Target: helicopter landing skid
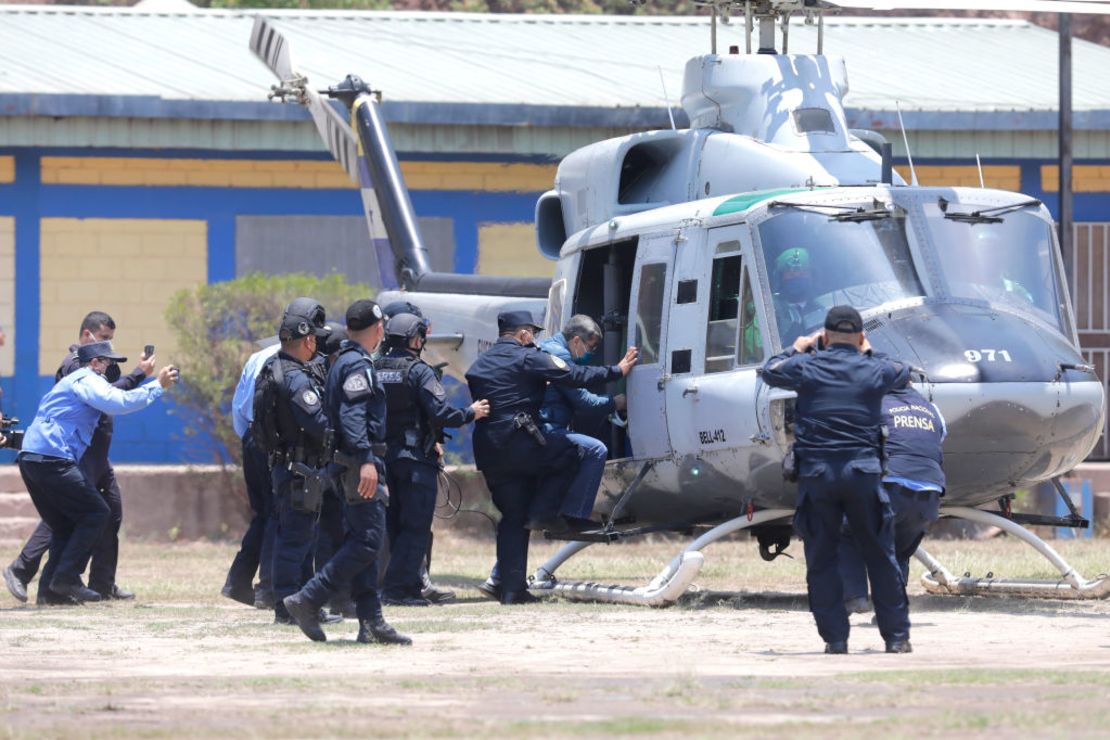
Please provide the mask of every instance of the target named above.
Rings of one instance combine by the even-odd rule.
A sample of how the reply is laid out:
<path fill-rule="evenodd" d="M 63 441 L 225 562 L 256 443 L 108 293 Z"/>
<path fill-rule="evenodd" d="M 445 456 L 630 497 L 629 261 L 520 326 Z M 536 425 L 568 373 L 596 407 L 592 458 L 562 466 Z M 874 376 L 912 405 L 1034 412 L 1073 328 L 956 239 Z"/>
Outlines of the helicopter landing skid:
<path fill-rule="evenodd" d="M 650 583 L 641 587 L 634 587 L 579 581 L 558 582 L 554 576 L 555 571 L 570 558 L 594 542 L 571 541 L 536 570 L 529 588 L 542 593 L 555 593 L 572 600 L 593 601 L 662 607 L 667 606 L 678 600 L 691 584 L 704 562 L 703 548 L 732 533 L 755 526 L 790 517 L 794 514 L 793 509 L 769 509 L 731 519 L 707 531 L 688 545 L 670 561 Z"/>
<path fill-rule="evenodd" d="M 931 594 L 972 595 L 1000 595 L 1039 598 L 1068 599 L 1101 599 L 1110 596 L 1110 576 L 1105 575 L 1093 581 L 1087 581 L 1046 542 L 1019 524 L 1003 516 L 986 511 L 964 507 L 951 507 L 940 510 L 941 515 L 954 517 L 997 527 L 1030 545 L 1054 565 L 1062 576 L 1057 580 L 1010 580 L 994 578 L 992 572 L 982 578 L 971 577 L 969 573 L 957 578 L 920 546 L 914 555 L 929 571 L 922 576 L 922 586 Z"/>

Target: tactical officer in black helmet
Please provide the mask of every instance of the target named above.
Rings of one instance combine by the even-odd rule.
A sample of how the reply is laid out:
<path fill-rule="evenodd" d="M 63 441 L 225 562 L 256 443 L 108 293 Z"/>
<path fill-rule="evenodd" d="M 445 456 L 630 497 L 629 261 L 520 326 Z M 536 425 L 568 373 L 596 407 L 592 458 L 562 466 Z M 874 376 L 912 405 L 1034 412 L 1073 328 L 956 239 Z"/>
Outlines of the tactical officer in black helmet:
<path fill-rule="evenodd" d="M 489 403 L 481 399 L 464 408 L 456 408 L 447 403 L 446 393 L 435 370 L 419 358 L 427 339 L 427 321 L 411 313 L 398 313 L 388 320 L 385 330 L 387 354 L 375 362 L 378 377 L 385 391 L 387 408 L 386 423 L 386 467 L 388 487 L 391 493 L 386 516 L 391 552 L 382 587 L 383 602 L 391 605 L 426 606 L 432 603 L 422 595 L 421 567 L 427 550 L 436 503 L 439 457 L 437 449 L 444 428 L 458 427 L 489 415 Z"/>
<path fill-rule="evenodd" d="M 324 308 L 312 298 L 297 298 L 286 308 L 278 332 L 281 349 L 264 367 L 256 383 L 254 417 L 251 432 L 269 455 L 277 520 L 272 575 L 275 600 L 275 623 L 294 624 L 281 599 L 296 592 L 312 575 L 311 556 L 326 478 L 328 421 L 323 402 L 324 369 L 317 357 L 317 340 L 328 336 Z"/>
<path fill-rule="evenodd" d="M 453 600 L 456 592 L 434 584 L 431 580 L 429 572 L 429 565 L 431 561 L 434 541 L 434 534 L 429 531 L 427 539 L 427 550 L 420 568 L 420 576 L 422 584 L 421 597 L 432 603 L 441 604 Z M 421 319 L 426 318 L 418 306 L 408 301 L 398 300 L 382 306 L 382 311 L 387 320 L 401 313 L 411 314 Z M 382 568 L 381 576 L 385 578 L 385 569 L 389 561 L 389 549 L 387 544 L 379 558 Z M 383 341 L 383 350 L 388 351 L 388 336 Z M 427 332 L 431 331 L 430 322 L 425 321 Z M 437 368 L 433 368 L 440 380 L 441 374 Z M 442 445 L 437 450 L 442 456 Z"/>

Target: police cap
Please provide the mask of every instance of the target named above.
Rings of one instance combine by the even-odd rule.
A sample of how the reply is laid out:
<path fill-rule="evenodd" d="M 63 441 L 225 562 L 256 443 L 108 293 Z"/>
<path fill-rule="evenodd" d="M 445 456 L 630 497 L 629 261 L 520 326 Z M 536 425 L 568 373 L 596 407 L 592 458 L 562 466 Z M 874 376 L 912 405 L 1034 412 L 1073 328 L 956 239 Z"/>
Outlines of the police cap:
<path fill-rule="evenodd" d="M 542 326 L 536 323 L 531 312 L 518 310 L 519 311 L 507 311 L 499 313 L 497 319 L 499 333 L 502 333 L 524 327 L 530 327 L 537 331 L 542 331 Z"/>
<path fill-rule="evenodd" d="M 374 301 L 367 299 L 360 299 L 351 304 L 346 313 L 346 324 L 348 331 L 360 331 L 371 327 L 383 320 L 384 314 L 380 306 Z"/>
<path fill-rule="evenodd" d="M 127 358 L 115 352 L 110 341 L 98 341 L 79 346 L 77 352 L 79 363 L 83 365 L 88 364 L 92 359 L 101 358 L 107 359 L 117 362 L 126 362 Z"/>
<path fill-rule="evenodd" d="M 339 350 L 342 341 L 348 339 L 348 335 L 345 326 L 339 322 L 333 321 L 329 321 L 326 325 L 330 330 L 330 332 L 323 342 L 321 350 L 324 354 L 329 355 L 333 354 Z"/>
<path fill-rule="evenodd" d="M 829 309 L 826 316 L 824 326 L 825 330 L 843 333 L 858 333 L 863 331 L 863 321 L 858 311 L 853 307 L 846 305 L 839 305 Z"/>
<path fill-rule="evenodd" d="M 398 313 L 387 320 L 385 331 L 386 336 L 408 340 L 417 335 L 426 336 L 427 328 L 427 321 L 419 316 L 408 313 Z"/>
<path fill-rule="evenodd" d="M 330 331 L 325 324 L 325 311 L 322 305 L 312 298 L 302 297 L 294 300 L 287 306 L 283 315 L 278 334 L 280 340 L 287 341 L 304 337 L 313 334 L 319 337 L 326 337 Z"/>
<path fill-rule="evenodd" d="M 411 314 L 421 318 L 425 318 L 420 308 L 411 302 L 402 300 L 398 300 L 389 303 L 382 307 L 382 311 L 387 318 L 391 318 L 402 313 Z"/>

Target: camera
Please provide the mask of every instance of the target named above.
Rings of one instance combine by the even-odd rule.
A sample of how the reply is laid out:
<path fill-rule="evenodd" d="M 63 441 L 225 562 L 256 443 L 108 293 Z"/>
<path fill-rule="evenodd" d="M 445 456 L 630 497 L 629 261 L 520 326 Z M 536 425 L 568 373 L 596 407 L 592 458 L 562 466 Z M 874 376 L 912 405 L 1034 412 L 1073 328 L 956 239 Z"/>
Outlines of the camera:
<path fill-rule="evenodd" d="M 19 424 L 19 419 L 12 417 L 0 417 L 0 433 L 4 436 L 5 440 L 4 444 L 0 446 L 5 449 L 21 450 L 25 431 L 12 429 L 13 426 Z"/>

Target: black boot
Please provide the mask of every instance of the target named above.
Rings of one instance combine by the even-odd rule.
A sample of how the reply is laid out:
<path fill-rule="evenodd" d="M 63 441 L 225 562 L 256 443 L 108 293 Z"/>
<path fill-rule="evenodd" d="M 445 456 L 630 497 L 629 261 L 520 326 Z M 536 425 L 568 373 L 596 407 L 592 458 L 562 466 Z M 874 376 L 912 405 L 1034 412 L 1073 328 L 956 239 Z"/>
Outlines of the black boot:
<path fill-rule="evenodd" d="M 320 612 L 319 608 L 311 604 L 298 592 L 283 599 L 283 603 L 286 609 L 305 635 L 314 641 L 326 642 L 326 635 L 321 627 L 319 618 Z"/>
<path fill-rule="evenodd" d="M 360 620 L 357 641 L 365 644 L 377 642 L 382 644 L 411 645 L 412 641 L 410 637 L 400 634 L 381 617 L 376 620 Z"/>
<path fill-rule="evenodd" d="M 847 641 L 839 641 L 833 642 L 826 643 L 825 650 L 825 654 L 847 654 L 848 650 Z"/>
<path fill-rule="evenodd" d="M 912 647 L 908 639 L 904 640 L 894 640 L 886 643 L 886 653 L 912 653 Z"/>
<path fill-rule="evenodd" d="M 253 589 L 249 586 L 243 587 L 237 586 L 228 579 L 223 587 L 220 594 L 225 597 L 249 606 L 253 606 L 255 601 Z"/>
<path fill-rule="evenodd" d="M 63 597 L 67 597 L 78 603 L 93 602 L 97 602 L 101 601 L 101 594 L 86 587 L 82 583 L 64 585 L 60 585 L 53 581 L 50 590 Z"/>
<path fill-rule="evenodd" d="M 331 599 L 329 603 L 329 610 L 332 614 L 339 615 L 345 618 L 357 618 L 357 613 L 356 606 L 348 594 L 347 596 L 336 596 Z"/>

